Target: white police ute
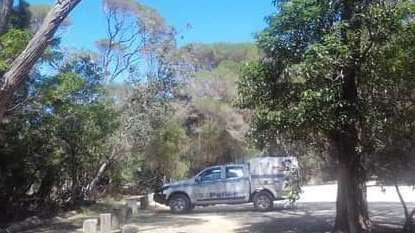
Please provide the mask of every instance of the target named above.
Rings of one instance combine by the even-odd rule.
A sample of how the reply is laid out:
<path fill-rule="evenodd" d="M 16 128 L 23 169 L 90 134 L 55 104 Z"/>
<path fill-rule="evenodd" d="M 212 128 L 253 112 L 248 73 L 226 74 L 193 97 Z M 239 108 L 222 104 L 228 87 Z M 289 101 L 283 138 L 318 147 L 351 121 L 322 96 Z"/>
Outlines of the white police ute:
<path fill-rule="evenodd" d="M 203 206 L 219 204 L 239 204 L 253 202 L 255 209 L 259 211 L 267 211 L 273 208 L 273 202 L 276 200 L 282 200 L 286 198 L 289 191 L 295 188 L 300 189 L 298 160 L 294 157 L 262 157 L 252 159 L 244 164 L 236 164 L 220 165 L 209 167 L 201 171 L 193 178 L 166 184 L 154 193 L 154 201 L 170 206 L 172 213 L 184 213 L 188 212 L 198 205 Z"/>

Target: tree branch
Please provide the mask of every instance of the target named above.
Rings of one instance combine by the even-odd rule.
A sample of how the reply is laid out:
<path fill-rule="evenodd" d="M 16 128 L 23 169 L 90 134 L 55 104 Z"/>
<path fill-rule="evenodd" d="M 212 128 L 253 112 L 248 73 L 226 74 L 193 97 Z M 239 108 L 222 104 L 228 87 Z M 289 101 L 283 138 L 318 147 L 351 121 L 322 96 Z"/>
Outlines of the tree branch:
<path fill-rule="evenodd" d="M 20 54 L 11 64 L 9 69 L 3 76 L 3 81 L 0 87 L 0 122 L 2 121 L 6 107 L 17 88 L 23 83 L 27 75 L 36 62 L 42 55 L 44 51 L 49 44 L 60 25 L 67 16 L 81 0 L 62 0 L 57 2 L 46 17 L 42 25 L 31 40 L 26 47 Z"/>
<path fill-rule="evenodd" d="M 399 198 L 404 210 L 405 218 L 408 219 L 409 215 L 407 207 L 405 202 L 403 198 L 399 189 L 397 181 L 396 176 L 394 176 L 394 185 Z"/>
<path fill-rule="evenodd" d="M 24 105 L 26 105 L 31 101 L 35 99 L 32 97 L 28 97 L 26 98 L 15 105 L 13 107 L 6 109 L 5 113 L 9 113 L 13 112 L 20 107 Z"/>

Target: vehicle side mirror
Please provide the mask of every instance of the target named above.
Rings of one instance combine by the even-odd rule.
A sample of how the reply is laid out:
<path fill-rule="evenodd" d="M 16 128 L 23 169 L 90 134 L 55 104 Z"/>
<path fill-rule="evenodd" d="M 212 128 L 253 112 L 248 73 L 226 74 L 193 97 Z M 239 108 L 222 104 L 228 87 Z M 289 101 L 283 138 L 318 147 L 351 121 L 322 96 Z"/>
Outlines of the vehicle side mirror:
<path fill-rule="evenodd" d="M 195 177 L 195 182 L 200 182 L 201 181 L 201 177 L 200 176 L 196 176 L 198 177 Z"/>

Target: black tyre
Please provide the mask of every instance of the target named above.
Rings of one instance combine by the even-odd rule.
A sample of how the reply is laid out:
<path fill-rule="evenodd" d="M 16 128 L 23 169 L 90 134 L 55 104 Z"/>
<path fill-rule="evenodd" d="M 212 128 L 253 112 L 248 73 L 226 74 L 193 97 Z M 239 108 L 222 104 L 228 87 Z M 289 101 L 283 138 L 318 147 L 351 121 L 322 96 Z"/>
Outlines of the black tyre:
<path fill-rule="evenodd" d="M 186 195 L 182 194 L 176 194 L 170 198 L 169 203 L 170 208 L 172 213 L 180 214 L 181 213 L 186 213 L 190 211 L 191 206 L 189 198 Z"/>
<path fill-rule="evenodd" d="M 263 212 L 271 210 L 273 207 L 273 199 L 271 194 L 265 191 L 262 191 L 255 194 L 253 199 L 254 205 L 255 210 Z"/>

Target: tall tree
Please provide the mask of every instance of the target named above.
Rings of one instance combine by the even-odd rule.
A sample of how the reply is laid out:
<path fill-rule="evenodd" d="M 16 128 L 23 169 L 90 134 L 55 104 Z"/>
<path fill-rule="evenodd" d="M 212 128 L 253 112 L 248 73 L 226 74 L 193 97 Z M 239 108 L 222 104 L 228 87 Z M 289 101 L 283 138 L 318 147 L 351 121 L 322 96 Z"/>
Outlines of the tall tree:
<path fill-rule="evenodd" d="M 122 112 L 120 119 L 120 127 L 114 135 L 114 139 L 109 142 L 109 152 L 96 173 L 95 179 L 91 181 L 87 192 L 92 193 L 97 183 L 109 167 L 127 155 L 134 154 L 139 154 L 144 151 L 146 145 L 150 140 L 158 125 L 167 120 L 169 115 L 169 99 L 173 94 L 179 69 L 174 65 L 175 35 L 173 28 L 166 23 L 164 19 L 156 10 L 134 1 L 126 0 L 106 0 L 102 2 L 107 25 L 107 37 L 100 40 L 96 43 L 100 52 L 97 56 L 99 63 L 103 69 L 103 74 L 106 82 L 110 83 L 115 80 L 124 82 L 130 85 L 121 100 L 118 95 L 114 97 Z"/>
<path fill-rule="evenodd" d="M 269 26 L 258 35 L 258 44 L 265 54 L 265 58 L 246 67 L 239 86 L 240 102 L 241 106 L 255 110 L 252 135 L 260 142 L 267 143 L 274 141 L 276 135 L 283 135 L 295 140 L 314 141 L 318 140 L 327 142 L 328 148 L 338 164 L 338 182 L 337 211 L 335 225 L 339 232 L 359 232 L 372 231 L 366 203 L 365 190 L 366 169 L 364 165 L 376 149 L 385 134 L 402 123 L 410 125 L 411 118 L 397 120 L 394 116 L 410 111 L 406 104 L 413 103 L 412 95 L 404 97 L 405 93 L 414 93 L 413 70 L 414 48 L 411 44 L 414 40 L 413 1 L 398 0 L 359 1 L 347 0 L 330 1 L 308 0 L 288 0 L 286 1 L 274 1 L 278 12 L 274 15 L 267 18 Z M 391 100 L 401 102 L 402 105 L 391 104 Z"/>
<path fill-rule="evenodd" d="M 0 79 L 0 122 L 2 122 L 9 103 L 14 93 L 25 80 L 29 72 L 38 59 L 41 57 L 44 51 L 49 44 L 59 26 L 71 11 L 82 0 L 64 0 L 60 1 L 57 1 L 46 17 L 42 25 L 29 42 L 25 48 L 11 63 L 7 70 Z M 7 1 L 2 1 L 2 3 L 9 2 Z"/>

